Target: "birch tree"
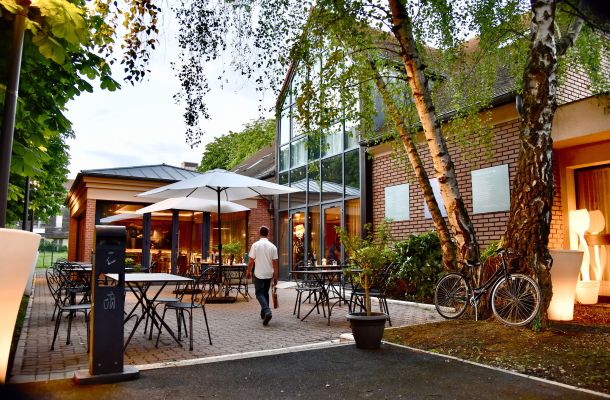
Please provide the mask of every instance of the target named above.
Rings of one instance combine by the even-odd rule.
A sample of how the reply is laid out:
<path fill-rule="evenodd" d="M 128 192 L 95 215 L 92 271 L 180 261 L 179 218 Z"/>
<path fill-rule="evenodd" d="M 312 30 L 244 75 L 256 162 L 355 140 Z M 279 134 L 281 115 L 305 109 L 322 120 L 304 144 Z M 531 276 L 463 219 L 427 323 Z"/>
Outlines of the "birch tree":
<path fill-rule="evenodd" d="M 548 248 L 553 197 L 553 174 L 552 123 L 557 106 L 558 68 L 561 58 L 575 45 L 582 31 L 584 39 L 579 46 L 589 46 L 588 52 L 595 56 L 587 60 L 576 52 L 572 56 L 580 59 L 578 63 L 586 69 L 592 82 L 598 86 L 597 91 L 606 91 L 610 88 L 607 81 L 608 63 L 604 69 L 603 63 L 609 61 L 610 46 L 600 33 L 608 29 L 607 21 L 600 20 L 584 2 L 566 2 L 562 4 L 556 0 L 531 0 L 530 42 L 527 62 L 523 74 L 523 106 L 520 123 L 520 145 L 516 176 L 512 190 L 510 216 L 505 236 L 505 245 L 519 256 L 520 267 L 529 273 L 534 272 L 542 291 L 541 324 L 544 328 L 548 324 L 547 311 L 552 295 L 550 272 L 552 261 Z M 567 15 L 568 23 L 563 25 L 557 15 L 561 12 Z M 561 24 L 565 28 L 562 34 Z M 570 63 L 569 58 L 563 62 Z"/>

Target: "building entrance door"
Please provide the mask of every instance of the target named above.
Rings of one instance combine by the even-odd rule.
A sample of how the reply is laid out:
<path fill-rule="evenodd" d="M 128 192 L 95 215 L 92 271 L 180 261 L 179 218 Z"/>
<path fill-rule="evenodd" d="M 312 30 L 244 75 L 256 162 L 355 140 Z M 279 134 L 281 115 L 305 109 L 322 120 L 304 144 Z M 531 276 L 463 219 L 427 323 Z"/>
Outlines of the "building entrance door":
<path fill-rule="evenodd" d="M 289 269 L 297 269 L 305 264 L 305 240 L 306 236 L 305 215 L 305 209 L 301 210 L 295 210 L 291 212 L 290 217 L 291 247 L 291 253 Z"/>
<path fill-rule="evenodd" d="M 326 259 L 326 264 L 333 264 L 333 262 L 341 265 L 342 255 L 339 238 L 335 228 L 344 226 L 342 221 L 343 217 L 343 210 L 340 203 L 333 203 L 322 207 L 322 232 L 323 238 L 322 242 L 323 250 L 322 256 Z"/>

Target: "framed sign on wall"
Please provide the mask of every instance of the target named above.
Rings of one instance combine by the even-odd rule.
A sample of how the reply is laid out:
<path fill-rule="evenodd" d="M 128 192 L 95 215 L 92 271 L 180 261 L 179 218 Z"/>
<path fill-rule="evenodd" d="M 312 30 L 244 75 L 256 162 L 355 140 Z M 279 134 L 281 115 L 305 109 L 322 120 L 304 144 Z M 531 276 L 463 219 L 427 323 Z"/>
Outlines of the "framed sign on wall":
<path fill-rule="evenodd" d="M 409 219 L 409 184 L 400 184 L 402 185 L 389 186 L 384 189 L 385 195 L 385 218 L 395 221 L 404 221 Z"/>
<path fill-rule="evenodd" d="M 472 185 L 473 213 L 478 214 L 482 213 L 510 211 L 510 194 L 508 164 L 471 171 Z"/>

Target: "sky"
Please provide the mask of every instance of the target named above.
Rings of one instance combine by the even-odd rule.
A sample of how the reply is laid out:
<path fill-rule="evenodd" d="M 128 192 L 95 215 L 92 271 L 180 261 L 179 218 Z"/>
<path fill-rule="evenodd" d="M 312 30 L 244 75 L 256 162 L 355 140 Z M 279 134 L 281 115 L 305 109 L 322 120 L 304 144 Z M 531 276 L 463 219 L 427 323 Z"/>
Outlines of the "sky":
<path fill-rule="evenodd" d="M 230 83 L 221 88 L 216 79 L 222 64 L 218 62 L 207 69 L 213 91 L 207 95 L 208 105 L 212 119 L 200 123 L 205 133 L 200 145 L 192 149 L 185 141 L 185 129 L 182 106 L 175 104 L 173 96 L 181 87 L 169 63 L 176 60 L 177 49 L 173 21 L 165 22 L 165 34 L 159 38 L 160 46 L 154 51 L 150 66 L 151 73 L 148 80 L 134 85 L 122 82 L 122 89 L 112 92 L 96 88 L 93 93 L 84 93 L 68 104 L 67 118 L 72 122 L 76 138 L 68 141 L 70 148 L 69 178 L 73 180 L 81 170 L 157 164 L 164 163 L 178 167 L 184 161 L 200 163 L 206 145 L 218 136 L 234 131 L 241 131 L 245 124 L 262 116 L 258 110 L 260 92 L 256 92 L 253 84 L 240 82 L 231 75 L 226 77 Z M 275 103 L 275 96 L 269 92 L 264 96 L 264 103 L 267 108 Z M 118 82 L 122 76 L 122 68 L 117 62 L 113 69 L 113 75 Z M 268 113 L 263 117 L 271 117 L 272 113 Z"/>

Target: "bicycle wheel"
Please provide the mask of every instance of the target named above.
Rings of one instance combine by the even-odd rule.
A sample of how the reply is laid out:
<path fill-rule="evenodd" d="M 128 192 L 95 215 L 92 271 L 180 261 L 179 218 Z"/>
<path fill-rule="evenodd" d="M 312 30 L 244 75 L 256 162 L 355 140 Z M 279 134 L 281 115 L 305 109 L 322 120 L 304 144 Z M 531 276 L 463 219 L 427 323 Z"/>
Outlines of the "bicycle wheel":
<path fill-rule="evenodd" d="M 460 317 L 465 311 L 469 303 L 469 295 L 470 291 L 466 280 L 463 275 L 456 273 L 449 273 L 441 278 L 437 284 L 435 290 L 434 301 L 436 309 L 441 316 L 447 319 L 454 319 Z"/>
<path fill-rule="evenodd" d="M 540 290 L 536 282 L 528 276 L 521 274 L 511 274 L 508 279 L 500 278 L 494 286 L 492 294 L 492 309 L 495 316 L 502 322 L 511 326 L 524 326 L 533 320 L 539 310 L 540 304 Z"/>

